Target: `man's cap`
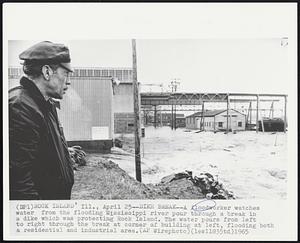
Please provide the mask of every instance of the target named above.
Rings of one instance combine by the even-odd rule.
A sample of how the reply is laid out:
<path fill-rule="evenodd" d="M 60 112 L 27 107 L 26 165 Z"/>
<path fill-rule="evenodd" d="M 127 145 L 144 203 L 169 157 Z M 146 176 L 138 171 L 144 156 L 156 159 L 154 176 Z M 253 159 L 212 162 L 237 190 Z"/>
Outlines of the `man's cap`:
<path fill-rule="evenodd" d="M 59 64 L 64 68 L 71 72 L 73 72 L 73 70 L 70 64 L 71 61 L 68 47 L 62 44 L 54 43 L 53 43 L 49 41 L 44 41 L 34 45 L 21 53 L 19 56 L 20 59 L 25 61 L 25 63 L 49 64 Z"/>

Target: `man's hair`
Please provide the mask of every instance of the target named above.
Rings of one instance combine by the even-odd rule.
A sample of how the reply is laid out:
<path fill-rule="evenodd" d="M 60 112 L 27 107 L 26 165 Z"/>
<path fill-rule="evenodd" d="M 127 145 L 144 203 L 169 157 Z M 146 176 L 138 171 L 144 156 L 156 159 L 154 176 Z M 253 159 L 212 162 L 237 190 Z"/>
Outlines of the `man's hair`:
<path fill-rule="evenodd" d="M 54 71 L 60 66 L 57 64 L 50 64 L 40 63 L 24 62 L 23 65 L 23 72 L 28 76 L 32 78 L 36 78 L 42 75 L 42 67 L 46 65 L 49 65 Z"/>

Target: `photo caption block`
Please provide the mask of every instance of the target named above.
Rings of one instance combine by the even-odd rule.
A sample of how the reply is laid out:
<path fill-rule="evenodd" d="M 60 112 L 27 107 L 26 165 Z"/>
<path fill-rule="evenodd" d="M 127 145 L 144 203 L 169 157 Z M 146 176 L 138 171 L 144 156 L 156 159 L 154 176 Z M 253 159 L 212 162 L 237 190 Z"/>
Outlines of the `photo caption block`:
<path fill-rule="evenodd" d="M 263 203 L 239 201 L 216 201 L 212 200 L 188 201 L 125 201 L 42 201 L 38 202 L 34 201 L 14 201 L 10 202 L 11 210 L 11 234 L 17 237 L 21 236 L 58 237 L 97 235 L 104 238 L 118 238 L 123 236 L 127 238 L 134 238 L 143 235 L 143 238 L 163 238 L 176 236 L 193 239 L 202 238 L 220 238 L 224 237 L 232 239 L 249 239 L 254 236 L 266 239 L 280 230 L 285 219 L 278 221 L 278 213 L 274 214 L 270 213 L 270 205 Z"/>

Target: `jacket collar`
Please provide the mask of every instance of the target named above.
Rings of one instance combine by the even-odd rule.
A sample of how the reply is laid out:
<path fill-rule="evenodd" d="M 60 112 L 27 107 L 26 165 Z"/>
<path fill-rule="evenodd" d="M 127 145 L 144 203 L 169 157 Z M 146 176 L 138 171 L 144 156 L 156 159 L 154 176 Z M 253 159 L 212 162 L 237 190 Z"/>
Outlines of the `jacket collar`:
<path fill-rule="evenodd" d="M 33 81 L 32 81 L 26 77 L 23 76 L 20 81 L 20 83 L 23 87 L 24 89 L 28 90 L 38 104 L 43 106 L 45 108 L 49 106 L 49 103 L 52 104 L 52 100 L 51 98 L 47 101 L 42 94 L 38 88 Z"/>

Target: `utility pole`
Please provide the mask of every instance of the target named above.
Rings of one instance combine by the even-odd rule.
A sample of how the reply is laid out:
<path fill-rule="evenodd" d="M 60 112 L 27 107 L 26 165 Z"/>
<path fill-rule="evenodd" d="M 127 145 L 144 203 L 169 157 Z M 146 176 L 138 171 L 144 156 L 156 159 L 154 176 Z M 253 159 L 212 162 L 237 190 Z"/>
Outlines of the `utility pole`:
<path fill-rule="evenodd" d="M 170 125 L 171 123 L 171 128 L 173 131 L 173 124 L 174 126 L 173 117 L 174 119 L 173 115 L 173 111 L 174 105 L 173 107 L 173 103 L 172 101 L 171 110 L 171 120 Z M 173 85 L 169 85 L 170 88 L 171 86 L 171 93 L 175 92 L 174 91 L 174 89 Z"/>
<path fill-rule="evenodd" d="M 227 119 L 226 122 L 227 120 L 226 130 L 226 134 L 228 134 L 229 130 L 229 113 L 230 105 L 229 94 L 227 94 L 227 116 L 226 114 Z"/>
<path fill-rule="evenodd" d="M 133 66 L 133 83 L 134 103 L 134 111 L 135 117 L 134 121 L 135 127 L 135 158 L 136 176 L 136 180 L 140 182 L 141 182 L 142 178 L 141 177 L 141 166 L 140 145 L 140 138 L 139 134 L 140 132 L 139 103 L 139 95 L 137 79 L 137 70 L 136 49 L 136 40 L 132 38 Z"/>
<path fill-rule="evenodd" d="M 175 99 L 175 104 L 173 105 L 172 103 L 172 112 L 171 116 L 172 118 L 171 125 L 172 123 L 171 128 L 176 130 L 176 101 Z M 177 91 L 177 87 L 180 83 L 179 79 L 174 78 L 176 79 L 172 80 L 170 85 L 168 86 L 171 87 L 171 91 L 172 93 Z M 174 115 L 173 108 L 175 111 L 175 117 Z M 174 105 L 174 109 L 173 107 Z"/>

